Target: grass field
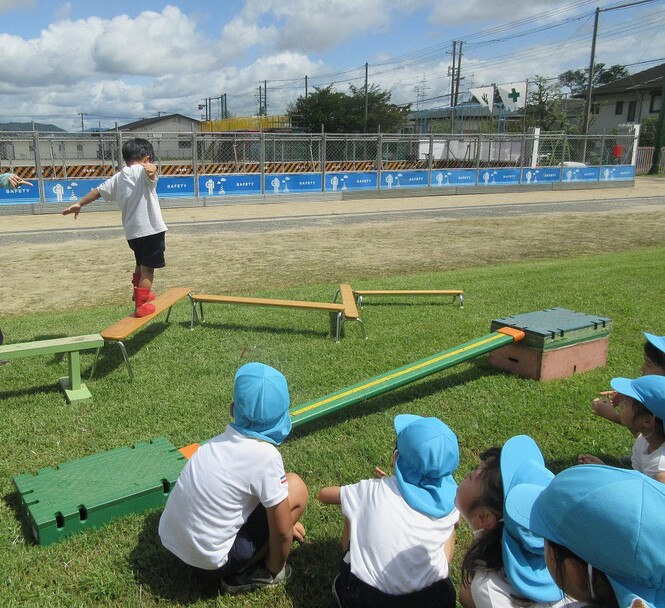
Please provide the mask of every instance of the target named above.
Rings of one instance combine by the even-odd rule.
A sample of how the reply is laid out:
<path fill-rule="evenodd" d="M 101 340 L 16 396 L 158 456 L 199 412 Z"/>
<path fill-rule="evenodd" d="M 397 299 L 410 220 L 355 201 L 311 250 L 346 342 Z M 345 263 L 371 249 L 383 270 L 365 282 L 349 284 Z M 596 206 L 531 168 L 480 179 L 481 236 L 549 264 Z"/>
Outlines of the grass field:
<path fill-rule="evenodd" d="M 637 376 L 641 364 L 642 330 L 665 334 L 663 263 L 665 247 L 649 247 L 616 254 L 601 254 L 546 261 L 488 265 L 452 271 L 354 282 L 356 288 L 463 288 L 466 297 L 464 310 L 441 299 L 368 298 L 362 315 L 370 339 L 363 341 L 358 327 L 348 323 L 344 339 L 338 344 L 329 337 L 329 319 L 322 313 L 208 305 L 205 325 L 189 331 L 189 305 L 185 300 L 175 307 L 168 327 L 158 319 L 127 343 L 136 379 L 130 384 L 118 349 L 107 346 L 96 376 L 87 383 L 95 399 L 73 407 L 66 405 L 55 380 L 66 372 L 66 358 L 53 356 L 16 360 L 0 369 L 0 404 L 2 411 L 0 474 L 0 606 L 295 606 L 303 608 L 334 605 L 329 590 L 338 565 L 342 520 L 338 509 L 319 505 L 315 499 L 319 486 L 352 482 L 371 475 L 373 466 L 389 467 L 394 441 L 392 419 L 398 412 L 437 416 L 446 421 L 459 437 L 462 458 L 457 480 L 476 465 L 477 453 L 522 432 L 534 436 L 554 472 L 573 464 L 581 451 L 606 456 L 611 465 L 632 446 L 630 433 L 591 415 L 590 399 L 616 375 Z M 44 548 L 30 543 L 17 511 L 12 476 L 162 435 L 178 446 L 210 438 L 225 429 L 233 375 L 240 364 L 255 359 L 277 367 L 287 376 L 295 405 L 486 334 L 493 318 L 555 306 L 608 317 L 613 321 L 608 367 L 545 384 L 493 371 L 485 356 L 297 429 L 281 449 L 287 469 L 298 472 L 310 487 L 311 499 L 304 520 L 309 539 L 292 551 L 293 579 L 283 588 L 237 597 L 217 596 L 215 589 L 200 589 L 161 546 L 156 533 L 160 510 L 126 517 L 100 530 L 93 530 Z M 63 312 L 13 316 L 2 322 L 9 342 L 98 332 L 127 313 L 118 306 L 99 306 Z M 322 284 L 298 289 L 253 293 L 260 296 L 330 300 L 337 285 Z M 452 576 L 458 582 L 460 557 L 471 536 L 462 526 Z M 93 354 L 84 354 L 83 370 L 91 366 Z"/>

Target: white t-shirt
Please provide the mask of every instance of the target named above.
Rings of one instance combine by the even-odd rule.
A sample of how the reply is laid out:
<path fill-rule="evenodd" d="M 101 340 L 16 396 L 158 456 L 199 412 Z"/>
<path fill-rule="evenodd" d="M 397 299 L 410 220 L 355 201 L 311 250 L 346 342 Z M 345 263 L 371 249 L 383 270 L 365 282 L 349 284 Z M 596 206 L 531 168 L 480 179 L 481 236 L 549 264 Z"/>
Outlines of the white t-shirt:
<path fill-rule="evenodd" d="M 665 443 L 651 453 L 648 453 L 648 443 L 641 433 L 636 439 L 632 451 L 631 459 L 633 468 L 654 479 L 657 473 L 665 471 Z"/>
<path fill-rule="evenodd" d="M 186 563 L 202 569 L 213 570 L 224 565 L 239 530 L 260 502 L 267 508 L 275 506 L 288 497 L 288 487 L 282 459 L 278 450 L 270 443 L 245 436 L 229 425 L 223 433 L 200 447 L 185 466 L 169 496 L 159 523 L 159 535 L 163 546 Z"/>
<path fill-rule="evenodd" d="M 401 495 L 395 477 L 384 478 L 364 480 L 352 485 L 342 486 L 340 494 L 342 512 L 350 523 L 350 563 L 352 573 L 364 582 L 388 594 L 400 595 L 420 590 L 449 576 L 449 566 L 444 551 L 444 544 L 454 532 L 454 526 L 460 516 L 456 508 L 446 517 L 439 519 L 425 515 L 411 508 Z"/>
<path fill-rule="evenodd" d="M 471 592 L 475 608 L 581 608 L 586 605 L 568 597 L 563 598 L 556 602 L 527 602 L 522 598 L 518 599 L 514 596 L 515 590 L 505 577 L 502 571 L 476 571 L 471 583 Z"/>
<path fill-rule="evenodd" d="M 165 232 L 167 228 L 162 218 L 159 202 L 156 192 L 157 179 L 151 181 L 141 163 L 127 166 L 103 183 L 97 189 L 105 201 L 117 203 L 121 210 L 123 226 L 127 240 L 143 237 Z"/>

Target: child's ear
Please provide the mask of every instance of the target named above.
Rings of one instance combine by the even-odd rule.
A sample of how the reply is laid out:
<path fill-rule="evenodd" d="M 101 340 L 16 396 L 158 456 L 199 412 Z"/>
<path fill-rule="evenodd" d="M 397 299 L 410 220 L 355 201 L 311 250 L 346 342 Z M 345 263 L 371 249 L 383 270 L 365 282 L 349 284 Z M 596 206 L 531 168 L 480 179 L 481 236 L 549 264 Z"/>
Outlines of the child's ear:
<path fill-rule="evenodd" d="M 645 414 L 644 415 L 640 415 L 636 421 L 636 426 L 639 431 L 646 437 L 652 433 L 653 433 L 655 425 L 655 415 Z"/>
<path fill-rule="evenodd" d="M 498 519 L 495 513 L 487 507 L 482 506 L 476 508 L 471 515 L 471 521 L 469 522 L 474 530 L 484 529 L 485 530 L 491 530 L 497 525 Z"/>

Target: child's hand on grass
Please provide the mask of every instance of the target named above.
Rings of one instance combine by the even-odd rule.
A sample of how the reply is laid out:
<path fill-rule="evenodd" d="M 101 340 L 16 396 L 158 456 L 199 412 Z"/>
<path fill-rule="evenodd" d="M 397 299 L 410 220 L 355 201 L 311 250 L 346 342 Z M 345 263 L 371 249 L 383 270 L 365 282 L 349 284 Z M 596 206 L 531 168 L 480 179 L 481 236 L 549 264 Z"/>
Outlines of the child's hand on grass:
<path fill-rule="evenodd" d="M 606 464 L 602 460 L 595 456 L 587 454 L 581 454 L 578 458 L 578 464 Z"/>

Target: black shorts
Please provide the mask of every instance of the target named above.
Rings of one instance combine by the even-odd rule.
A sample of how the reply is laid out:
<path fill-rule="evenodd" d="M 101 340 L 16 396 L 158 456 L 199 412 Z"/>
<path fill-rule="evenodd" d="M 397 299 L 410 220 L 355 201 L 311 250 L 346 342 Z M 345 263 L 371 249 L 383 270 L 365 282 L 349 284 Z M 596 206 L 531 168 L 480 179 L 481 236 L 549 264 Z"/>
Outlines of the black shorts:
<path fill-rule="evenodd" d="M 150 268 L 161 268 L 165 267 L 165 260 L 164 256 L 165 250 L 165 232 L 155 234 L 128 240 L 129 247 L 133 250 L 137 266 L 144 266 Z"/>
<path fill-rule="evenodd" d="M 206 570 L 195 568 L 197 572 L 206 578 L 219 578 L 227 576 L 241 569 L 251 561 L 255 554 L 267 544 L 269 539 L 269 532 L 267 514 L 264 506 L 259 504 L 240 529 L 229 552 L 227 561 L 221 568 L 214 570 Z"/>
<path fill-rule="evenodd" d="M 350 564 L 342 557 L 340 568 L 340 575 L 334 580 L 335 591 L 343 608 L 456 608 L 456 593 L 453 585 L 449 578 L 438 581 L 421 590 L 401 595 L 392 595 L 381 591 L 361 580 L 352 573 Z"/>

